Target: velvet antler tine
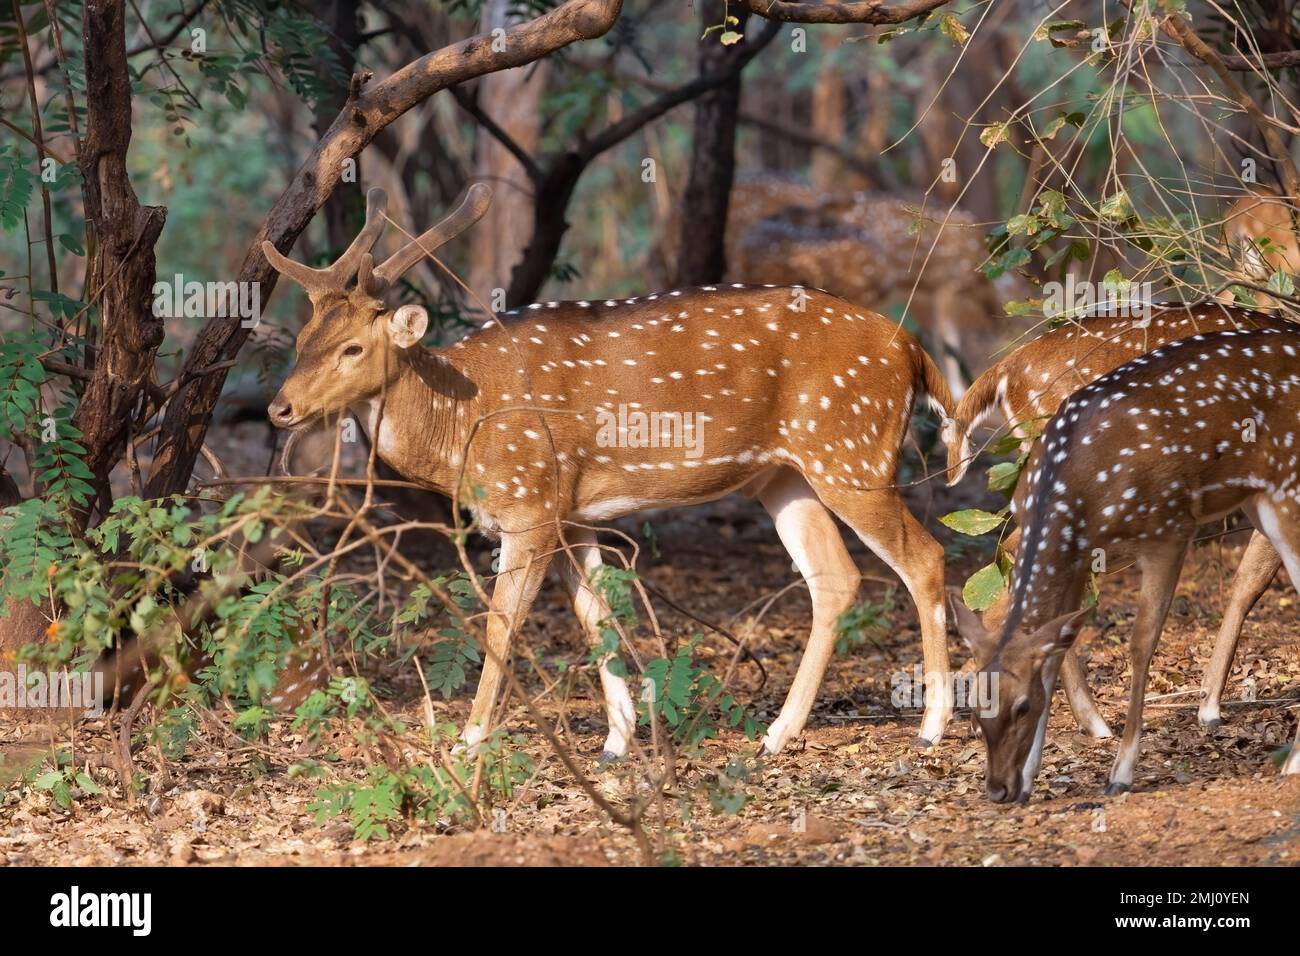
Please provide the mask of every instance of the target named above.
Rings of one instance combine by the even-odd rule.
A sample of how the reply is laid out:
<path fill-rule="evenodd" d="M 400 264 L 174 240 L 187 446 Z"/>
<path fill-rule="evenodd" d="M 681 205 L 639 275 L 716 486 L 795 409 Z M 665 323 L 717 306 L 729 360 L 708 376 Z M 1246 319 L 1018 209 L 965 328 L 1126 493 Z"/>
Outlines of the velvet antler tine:
<path fill-rule="evenodd" d="M 319 269 L 310 267 L 284 256 L 268 240 L 262 243 L 263 253 L 274 268 L 301 286 L 312 296 L 331 291 L 343 292 L 360 269 L 362 257 L 368 255 L 382 232 L 385 224 L 386 194 L 381 188 L 373 188 L 367 192 L 367 210 L 365 224 L 344 253 L 329 268 Z M 367 282 L 373 284 L 373 279 L 368 277 Z"/>
<path fill-rule="evenodd" d="M 326 270 L 315 269 L 284 256 L 270 241 L 263 241 L 262 250 L 266 258 L 277 271 L 299 285 L 310 294 L 315 294 L 328 289 L 333 285 Z"/>
<path fill-rule="evenodd" d="M 371 251 L 383 231 L 386 221 L 385 214 L 387 202 L 386 193 L 383 189 L 376 187 L 367 191 L 367 204 L 366 219 L 364 225 L 348 248 L 329 269 L 337 281 L 345 284 L 357 275 L 362 256 Z"/>
<path fill-rule="evenodd" d="M 356 288 L 377 298 L 381 296 L 385 288 L 385 284 L 374 276 L 374 259 L 372 253 L 366 253 L 362 255 L 357 273 L 357 279 Z"/>
<path fill-rule="evenodd" d="M 492 195 L 490 187 L 483 183 L 473 183 L 465 190 L 452 211 L 436 225 L 420 236 L 400 249 L 375 270 L 375 277 L 386 285 L 393 283 L 422 257 L 448 242 L 479 220 L 486 212 L 491 202 Z"/>

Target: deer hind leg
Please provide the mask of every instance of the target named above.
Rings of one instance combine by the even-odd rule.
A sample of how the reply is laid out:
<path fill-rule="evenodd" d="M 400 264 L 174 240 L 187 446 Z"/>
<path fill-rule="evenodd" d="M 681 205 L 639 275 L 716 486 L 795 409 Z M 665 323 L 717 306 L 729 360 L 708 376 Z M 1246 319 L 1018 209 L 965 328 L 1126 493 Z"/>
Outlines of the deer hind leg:
<path fill-rule="evenodd" d="M 490 727 L 492 711 L 504 680 L 504 669 L 508 663 L 511 636 L 524 620 L 544 578 L 556 541 L 554 529 L 549 525 L 544 528 L 520 533 L 502 533 L 499 570 L 494 584 L 488 621 L 485 654 L 481 676 L 463 735 L 466 744 L 472 747 L 484 739 Z"/>
<path fill-rule="evenodd" d="M 887 563 L 904 582 L 917 609 L 920 626 L 927 695 L 921 730 L 916 742 L 918 747 L 927 748 L 938 742 L 952 714 L 955 695 L 947 645 L 943 549 L 913 516 L 896 492 L 887 490 L 841 492 L 828 489 L 822 492 L 823 501 L 845 522 L 874 553 Z"/>
<path fill-rule="evenodd" d="M 1150 664 L 1170 606 L 1186 552 L 1186 542 L 1180 542 L 1175 546 L 1140 556 L 1137 563 L 1141 571 L 1140 606 L 1130 643 L 1131 666 L 1132 672 L 1129 706 L 1126 717 L 1123 736 L 1111 772 L 1106 794 L 1112 796 L 1131 789 L 1136 763 L 1140 753 L 1144 700 Z"/>
<path fill-rule="evenodd" d="M 1300 518 L 1296 513 L 1296 500 L 1289 500 L 1279 507 L 1261 494 L 1251 506 L 1245 509 L 1256 529 L 1266 535 L 1279 555 L 1293 586 L 1300 590 Z M 1300 773 L 1300 724 L 1298 724 L 1296 737 L 1292 744 L 1289 755 L 1282 767 L 1281 774 L 1287 775 Z"/>
<path fill-rule="evenodd" d="M 567 547 L 557 558 L 562 578 L 571 597 L 574 610 L 594 648 L 602 647 L 601 622 L 609 618 L 612 612 L 604 597 L 591 585 L 592 577 L 603 565 L 595 531 L 584 528 L 565 529 Z M 637 717 L 636 709 L 625 680 L 611 671 L 609 664 L 616 655 L 612 653 L 602 657 L 598 664 L 609 730 L 602 753 L 601 762 L 609 762 L 625 755 L 630 740 L 634 737 Z"/>
<path fill-rule="evenodd" d="M 1235 574 L 1229 599 L 1214 647 L 1211 660 L 1203 677 L 1198 714 L 1198 722 L 1209 731 L 1217 728 L 1221 723 L 1220 700 L 1232 663 L 1245 619 L 1259 598 L 1268 587 L 1282 563 L 1280 556 L 1264 534 L 1256 530 L 1251 536 Z"/>
<path fill-rule="evenodd" d="M 1086 668 L 1075 646 L 1066 652 L 1061 664 L 1060 681 L 1072 713 L 1079 728 L 1095 739 L 1106 739 L 1113 736 L 1109 726 L 1097 707 L 1088 685 Z M 1004 590 L 1001 596 L 984 614 L 983 621 L 989 631 L 998 630 L 1005 619 L 1010 601 L 1010 592 Z M 1009 555 L 1014 555 L 1019 544 L 1020 530 L 1018 526 L 1010 532 L 1003 541 L 1003 548 Z M 1072 632 L 1077 630 L 1079 624 L 1073 621 L 1068 627 Z"/>
<path fill-rule="evenodd" d="M 783 470 L 764 487 L 758 497 L 772 518 L 782 542 L 808 586 L 813 608 L 813 617 L 810 635 L 793 683 L 780 712 L 763 741 L 766 753 L 775 754 L 803 731 L 836 643 L 836 624 L 840 615 L 853 604 L 860 581 L 860 573 L 848 554 L 834 520 L 804 479 L 796 472 Z"/>

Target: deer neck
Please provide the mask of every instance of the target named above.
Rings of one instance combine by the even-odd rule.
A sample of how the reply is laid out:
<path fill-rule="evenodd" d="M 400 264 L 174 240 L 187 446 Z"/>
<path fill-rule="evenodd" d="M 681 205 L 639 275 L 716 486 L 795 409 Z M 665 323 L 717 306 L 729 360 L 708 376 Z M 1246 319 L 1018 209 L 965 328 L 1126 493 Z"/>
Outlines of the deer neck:
<path fill-rule="evenodd" d="M 440 357 L 437 351 L 417 347 L 399 355 L 399 372 L 385 394 L 369 400 L 361 411 L 372 441 L 377 447 L 379 457 L 406 479 L 451 497 L 461 471 L 463 450 L 476 414 L 477 395 L 465 387 L 466 379 Z"/>
<path fill-rule="evenodd" d="M 1054 469 L 1045 467 L 1031 494 L 1024 503 L 1029 513 L 1023 516 L 1024 525 L 1012 575 L 1011 598 L 1001 630 L 1003 644 L 1019 629 L 1034 630 L 1063 615 L 1078 609 L 1082 600 L 1090 571 L 1091 544 L 1086 537 L 1086 525 L 1075 508 L 1060 509 L 1064 499 L 1049 491 L 1055 483 Z"/>

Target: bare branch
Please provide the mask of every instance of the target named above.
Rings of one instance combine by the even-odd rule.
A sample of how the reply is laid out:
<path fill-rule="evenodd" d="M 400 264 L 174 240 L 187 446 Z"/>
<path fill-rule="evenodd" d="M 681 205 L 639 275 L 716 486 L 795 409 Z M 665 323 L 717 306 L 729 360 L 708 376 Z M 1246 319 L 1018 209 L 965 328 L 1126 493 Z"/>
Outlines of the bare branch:
<path fill-rule="evenodd" d="M 949 0 L 915 0 L 901 4 L 890 4 L 874 0 L 851 0 L 847 2 L 800 2 L 796 0 L 740 0 L 740 5 L 756 15 L 769 20 L 800 23 L 825 23 L 840 24 L 855 23 L 875 25 L 898 24 L 925 14 L 946 4 Z"/>

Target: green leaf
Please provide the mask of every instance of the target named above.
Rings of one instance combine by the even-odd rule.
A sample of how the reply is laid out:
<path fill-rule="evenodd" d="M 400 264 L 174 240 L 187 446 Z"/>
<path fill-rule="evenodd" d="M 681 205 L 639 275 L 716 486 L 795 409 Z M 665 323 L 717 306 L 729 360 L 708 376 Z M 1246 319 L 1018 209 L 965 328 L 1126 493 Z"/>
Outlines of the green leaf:
<path fill-rule="evenodd" d="M 1022 468 L 1018 462 L 1000 462 L 990 467 L 988 471 L 988 490 L 993 491 L 1010 491 L 1015 488 Z"/>
<path fill-rule="evenodd" d="M 1001 143 L 1009 140 L 1008 123 L 993 123 L 980 132 L 979 140 L 987 149 L 992 149 Z"/>
<path fill-rule="evenodd" d="M 1280 270 L 1271 274 L 1268 280 L 1266 287 L 1270 292 L 1285 296 L 1293 296 L 1295 293 L 1295 285 L 1290 275 Z"/>
<path fill-rule="evenodd" d="M 1005 512 L 996 514 L 979 509 L 965 509 L 944 515 L 939 519 L 944 525 L 960 533 L 973 536 L 985 534 L 1000 526 L 1005 519 Z"/>
<path fill-rule="evenodd" d="M 982 611 L 991 606 L 1000 596 L 1007 584 L 997 564 L 992 563 L 979 569 L 964 583 L 962 594 L 963 601 L 971 610 Z"/>
<path fill-rule="evenodd" d="M 1103 200 L 1099 211 L 1102 218 L 1114 221 L 1124 221 L 1134 216 L 1134 208 L 1126 191 L 1122 189 Z"/>
<path fill-rule="evenodd" d="M 939 24 L 940 32 L 951 39 L 960 46 L 964 46 L 969 38 L 969 33 L 959 19 L 951 13 L 946 13 L 941 16 Z"/>

